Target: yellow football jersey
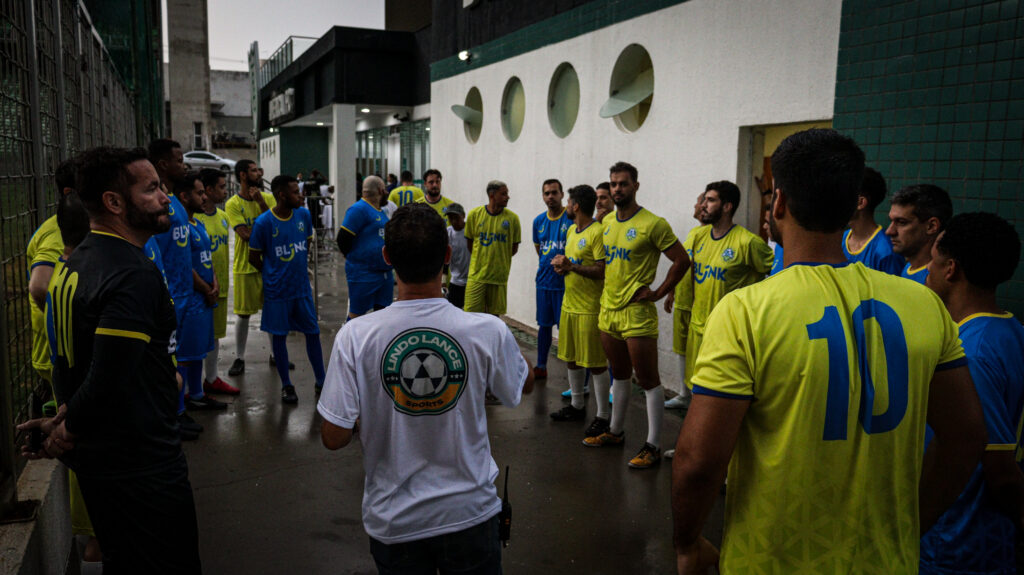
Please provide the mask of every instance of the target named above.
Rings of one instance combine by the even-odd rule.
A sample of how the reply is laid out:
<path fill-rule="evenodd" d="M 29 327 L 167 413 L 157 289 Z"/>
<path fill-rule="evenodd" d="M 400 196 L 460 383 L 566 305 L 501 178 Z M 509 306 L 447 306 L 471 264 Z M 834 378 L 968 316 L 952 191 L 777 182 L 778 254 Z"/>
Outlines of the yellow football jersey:
<path fill-rule="evenodd" d="M 229 227 L 226 211 L 217 208 L 215 214 L 209 215 L 201 212 L 194 214 L 195 219 L 204 224 L 211 241 L 214 274 L 218 281 L 221 297 L 227 297 L 229 285 L 228 239 Z"/>
<path fill-rule="evenodd" d="M 491 215 L 484 205 L 471 209 L 467 217 L 464 233 L 466 238 L 473 240 L 468 279 L 481 283 L 506 285 L 510 269 L 513 245 L 521 242 L 521 229 L 518 216 L 506 207 L 496 215 Z"/>
<path fill-rule="evenodd" d="M 409 203 L 417 202 L 423 200 L 425 196 L 424 192 L 419 187 L 413 186 L 403 186 L 394 188 L 388 196 L 388 200 L 394 203 L 399 207 Z"/>
<path fill-rule="evenodd" d="M 939 298 L 924 286 L 857 265 L 794 265 L 764 281 L 727 294 L 711 313 L 693 377 L 694 393 L 751 400 L 729 467 L 721 564 L 722 573 L 917 573 L 920 540 L 918 495 L 930 382 L 935 371 L 967 364 L 956 327 Z"/>
<path fill-rule="evenodd" d="M 26 249 L 26 257 L 29 267 L 29 275 L 36 266 L 47 266 L 54 267 L 65 250 L 55 215 L 46 219 L 34 233 Z M 29 296 L 30 321 L 32 332 L 32 365 L 36 370 L 45 372 L 51 368 L 49 346 L 47 340 L 44 313 Z"/>
<path fill-rule="evenodd" d="M 600 261 L 604 261 L 603 228 L 601 223 L 594 221 L 581 231 L 577 231 L 577 225 L 571 225 L 568 231 L 565 248 L 565 256 L 576 265 L 591 266 Z M 604 280 L 588 278 L 575 273 L 570 273 L 565 276 L 565 291 L 561 308 L 569 313 L 584 314 L 596 314 L 600 312 L 600 302 Z"/>
<path fill-rule="evenodd" d="M 736 224 L 721 238 L 714 238 L 712 226 L 708 225 L 698 229 L 693 238 L 692 255 L 693 299 L 691 325 L 696 332 L 703 333 L 708 316 L 725 294 L 763 279 L 774 263 L 774 253 L 761 238 Z"/>
<path fill-rule="evenodd" d="M 246 200 L 237 195 L 228 199 L 225 205 L 225 211 L 228 223 L 232 230 L 241 225 L 247 226 L 251 229 L 257 217 L 263 213 L 258 203 L 253 200 Z M 250 273 L 260 273 L 257 269 L 249 263 L 249 248 L 248 243 L 236 237 L 232 271 L 237 274 Z M 269 210 L 276 206 L 276 201 L 271 193 L 261 192 L 264 200 Z"/>
<path fill-rule="evenodd" d="M 692 265 L 687 270 L 683 277 L 674 289 L 674 297 L 673 308 L 688 311 L 692 309 L 693 301 L 693 284 Z M 693 247 L 694 237 L 699 233 L 697 232 L 711 225 L 704 225 L 690 230 L 683 242 L 683 247 L 687 252 L 692 262 L 693 254 Z"/>
<path fill-rule="evenodd" d="M 442 196 L 436 203 L 432 203 L 427 200 L 425 194 L 424 197 L 415 201 L 425 203 L 433 208 L 445 220 L 446 226 L 448 223 L 447 212 L 447 207 L 455 202 L 449 198 Z"/>
<path fill-rule="evenodd" d="M 633 216 L 624 221 L 610 215 L 604 221 L 604 240 L 606 266 L 604 287 L 601 298 L 601 307 L 613 310 L 624 308 L 639 288 L 650 285 L 654 281 L 661 252 L 672 246 L 678 239 L 665 219 L 655 215 L 644 208 L 640 208 Z"/>

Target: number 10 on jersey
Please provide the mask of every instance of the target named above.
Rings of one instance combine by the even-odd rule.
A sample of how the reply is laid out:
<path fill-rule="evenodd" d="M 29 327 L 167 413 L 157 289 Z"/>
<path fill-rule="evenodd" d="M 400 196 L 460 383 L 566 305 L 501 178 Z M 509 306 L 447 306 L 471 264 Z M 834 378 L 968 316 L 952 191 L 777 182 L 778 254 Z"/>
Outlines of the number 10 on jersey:
<path fill-rule="evenodd" d="M 904 330 L 899 317 L 891 307 L 880 301 L 871 299 L 863 301 L 853 312 L 851 319 L 855 340 L 856 363 L 862 384 L 859 404 L 858 419 L 864 431 L 869 434 L 883 433 L 894 430 L 904 417 L 908 404 L 908 354 Z M 823 436 L 824 441 L 847 439 L 851 381 L 846 333 L 837 306 L 827 306 L 820 321 L 806 325 L 809 340 L 826 339 L 829 361 L 829 373 Z M 887 370 L 888 406 L 885 412 L 875 415 L 873 410 L 875 391 L 870 368 L 876 362 L 871 353 L 879 347 L 869 345 L 864 323 L 873 318 L 879 325 Z"/>

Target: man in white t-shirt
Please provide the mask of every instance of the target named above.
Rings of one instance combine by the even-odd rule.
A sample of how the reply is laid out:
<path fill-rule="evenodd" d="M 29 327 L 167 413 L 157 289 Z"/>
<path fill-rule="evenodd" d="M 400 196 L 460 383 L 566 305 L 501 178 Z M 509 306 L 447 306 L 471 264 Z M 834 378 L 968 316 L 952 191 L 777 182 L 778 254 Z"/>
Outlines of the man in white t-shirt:
<path fill-rule="evenodd" d="M 471 255 L 465 240 L 464 232 L 465 224 L 465 211 L 462 205 L 457 203 L 450 203 L 445 210 L 450 224 L 447 228 L 451 257 L 448 266 L 450 274 L 447 297 L 448 301 L 460 309 L 464 308 L 465 292 Z"/>
<path fill-rule="evenodd" d="M 484 395 L 490 393 L 514 408 L 533 387 L 532 368 L 519 349 L 510 329 L 494 316 L 461 311 L 442 298 L 442 269 L 452 256 L 443 219 L 426 203 L 410 203 L 398 209 L 385 228 L 384 258 L 395 268 L 399 300 L 374 314 L 349 320 L 335 338 L 326 381 L 317 409 L 324 419 L 321 430 L 323 444 L 332 451 L 348 445 L 358 419 L 365 472 L 362 514 L 375 562 L 382 573 L 462 572 L 501 573 L 498 515 L 502 506 L 494 483 L 499 471 L 490 453 Z M 459 553 L 445 553 L 456 547 Z"/>

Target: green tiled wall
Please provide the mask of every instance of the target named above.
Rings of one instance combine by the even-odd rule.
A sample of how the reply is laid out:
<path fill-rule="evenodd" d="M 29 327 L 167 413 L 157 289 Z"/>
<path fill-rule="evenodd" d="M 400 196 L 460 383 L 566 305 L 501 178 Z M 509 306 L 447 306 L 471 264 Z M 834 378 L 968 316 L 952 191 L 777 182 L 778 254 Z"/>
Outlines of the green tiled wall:
<path fill-rule="evenodd" d="M 473 55 L 469 62 L 460 61 L 456 55 L 431 63 L 431 82 L 437 81 L 510 58 L 554 43 L 562 41 L 667 7 L 682 3 L 687 0 L 594 0 L 588 3 L 477 46 L 467 46 Z"/>
<path fill-rule="evenodd" d="M 843 0 L 835 105 L 834 128 L 855 138 L 864 149 L 869 163 L 887 177 L 890 194 L 907 184 L 930 181 L 951 193 L 955 211 L 991 211 L 1014 223 L 1020 236 L 1024 238 L 1024 45 L 1024 0 Z M 1000 304 L 1024 319 L 1024 265 L 1020 265 L 1012 281 L 1000 288 Z M 888 204 L 881 205 L 876 215 L 880 223 L 887 223 Z"/>

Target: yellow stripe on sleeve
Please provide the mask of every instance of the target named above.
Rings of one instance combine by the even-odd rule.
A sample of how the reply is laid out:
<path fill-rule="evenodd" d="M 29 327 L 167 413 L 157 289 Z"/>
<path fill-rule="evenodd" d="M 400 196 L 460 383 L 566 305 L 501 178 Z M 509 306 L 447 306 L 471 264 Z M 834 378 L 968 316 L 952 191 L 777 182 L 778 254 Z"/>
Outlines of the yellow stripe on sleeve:
<path fill-rule="evenodd" d="M 103 335 L 136 339 L 149 343 L 151 339 L 149 335 L 139 332 L 107 328 L 97 328 L 95 332 L 96 335 Z"/>
<path fill-rule="evenodd" d="M 990 444 L 986 446 L 985 451 L 1012 451 L 1016 449 L 1017 445 L 1015 444 Z"/>

